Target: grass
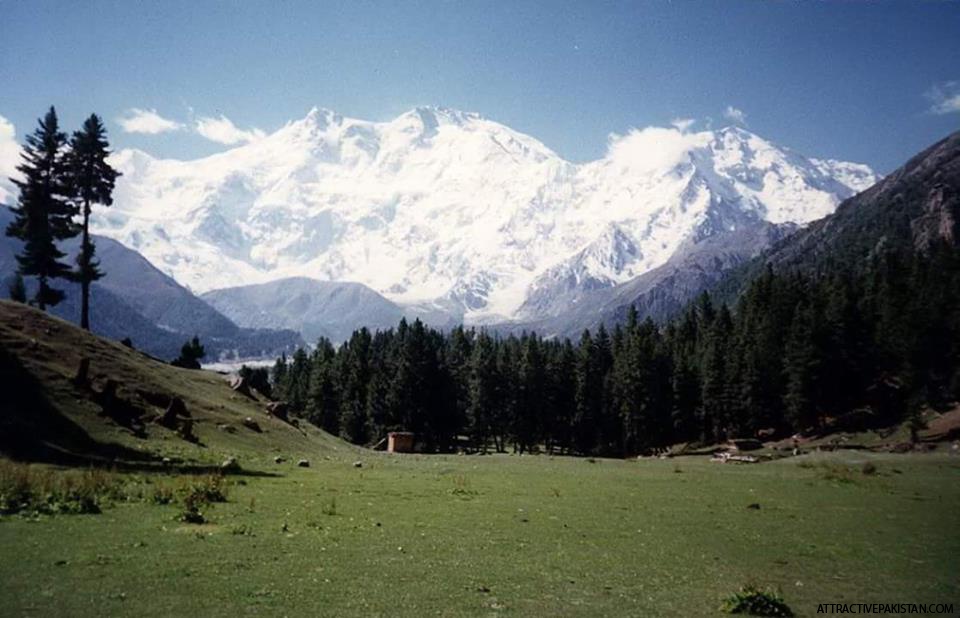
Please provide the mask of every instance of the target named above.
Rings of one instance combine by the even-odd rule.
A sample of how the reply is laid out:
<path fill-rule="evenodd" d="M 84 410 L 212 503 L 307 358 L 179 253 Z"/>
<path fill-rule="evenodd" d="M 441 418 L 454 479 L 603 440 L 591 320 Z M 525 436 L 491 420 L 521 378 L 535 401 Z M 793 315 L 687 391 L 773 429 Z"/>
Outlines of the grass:
<path fill-rule="evenodd" d="M 236 457 L 242 467 L 273 466 L 273 457 L 281 453 L 294 459 L 355 454 L 357 449 L 305 423 L 299 428 L 266 415 L 266 401 L 248 398 L 231 390 L 226 377 L 209 371 L 197 371 L 173 367 L 119 344 L 87 333 L 68 323 L 21 304 L 0 299 L 0 372 L 18 387 L 5 391 L 0 429 L 0 449 L 34 461 L 40 457 L 70 461 L 97 461 L 137 467 L 159 467 L 162 459 L 216 467 L 228 457 Z M 144 427 L 141 435 L 102 415 L 94 393 L 109 379 L 118 382 L 118 397 L 143 413 Z M 183 439 L 176 431 L 148 422 L 151 416 L 162 413 L 170 396 L 182 399 L 191 417 L 195 442 Z M 77 387 L 72 381 L 82 358 L 90 359 L 91 388 Z M 252 431 L 242 424 L 248 416 L 260 425 L 262 432 Z"/>
<path fill-rule="evenodd" d="M 695 458 L 682 459 L 682 475 L 675 472 L 677 461 L 597 461 L 545 457 L 385 456 L 370 453 L 359 470 L 347 458 L 327 460 L 309 469 L 281 465 L 282 477 L 228 480 L 229 501 L 204 510 L 205 524 L 177 523 L 180 501 L 158 506 L 151 500 L 119 502 L 101 514 L 0 519 L 0 593 L 8 614 L 72 615 L 320 615 L 689 616 L 720 615 L 720 604 L 748 581 L 762 590 L 778 590 L 797 616 L 815 615 L 817 603 L 914 601 L 953 602 L 957 601 L 960 543 L 956 514 L 960 508 L 960 462 L 946 455 L 871 455 L 876 473 L 862 474 L 863 459 L 840 453 L 747 466 L 722 466 Z M 857 482 L 835 482 L 822 471 L 848 468 Z"/>

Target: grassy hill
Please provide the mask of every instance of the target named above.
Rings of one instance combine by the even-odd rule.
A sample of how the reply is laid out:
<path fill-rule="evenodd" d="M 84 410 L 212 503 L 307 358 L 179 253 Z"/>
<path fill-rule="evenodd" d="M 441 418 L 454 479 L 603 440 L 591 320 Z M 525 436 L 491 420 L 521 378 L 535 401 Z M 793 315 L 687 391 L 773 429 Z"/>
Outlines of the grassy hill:
<path fill-rule="evenodd" d="M 0 452 L 22 459 L 68 462 L 111 461 L 121 466 L 157 466 L 166 458 L 197 465 L 215 464 L 232 455 L 243 465 L 265 463 L 278 454 L 287 458 L 327 456 L 353 452 L 357 449 L 305 423 L 299 427 L 266 414 L 267 401 L 252 390 L 252 398 L 231 389 L 226 377 L 214 372 L 176 368 L 136 350 L 87 333 L 66 322 L 21 304 L 0 300 L 0 370 L 5 386 L 0 411 Z M 164 412 L 172 397 L 183 400 L 196 441 L 185 440 L 175 431 L 151 420 Z M 73 382 L 83 358 L 89 359 L 88 383 L 79 386 Z M 110 380 L 116 383 L 115 403 L 105 407 L 103 392 Z M 242 424 L 248 416 L 261 428 L 258 432 Z"/>

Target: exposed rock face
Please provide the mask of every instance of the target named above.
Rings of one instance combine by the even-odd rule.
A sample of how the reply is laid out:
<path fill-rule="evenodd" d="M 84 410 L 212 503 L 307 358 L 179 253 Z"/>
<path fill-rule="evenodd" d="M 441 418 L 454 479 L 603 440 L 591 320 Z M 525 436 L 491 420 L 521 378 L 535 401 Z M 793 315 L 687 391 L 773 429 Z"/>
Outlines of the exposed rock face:
<path fill-rule="evenodd" d="M 889 249 L 925 250 L 934 242 L 947 242 L 956 245 L 960 239 L 958 224 L 960 220 L 960 130 L 948 136 L 912 158 L 904 165 L 870 188 L 842 202 L 834 214 L 818 221 L 774 244 L 769 250 L 728 274 L 717 287 L 720 300 L 733 301 L 748 282 L 769 266 L 779 272 L 792 271 L 815 272 L 828 261 L 835 267 L 844 265 L 856 267 L 867 263 L 872 256 Z"/>

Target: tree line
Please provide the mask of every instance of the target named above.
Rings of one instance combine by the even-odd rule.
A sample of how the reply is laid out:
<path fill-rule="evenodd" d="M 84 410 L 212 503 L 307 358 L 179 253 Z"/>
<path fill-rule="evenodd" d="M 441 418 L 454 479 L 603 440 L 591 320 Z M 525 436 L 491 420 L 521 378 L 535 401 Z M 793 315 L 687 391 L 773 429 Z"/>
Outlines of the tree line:
<path fill-rule="evenodd" d="M 66 297 L 63 291 L 52 286 L 53 279 L 65 279 L 81 285 L 81 327 L 89 330 L 89 301 L 91 284 L 104 276 L 89 231 L 89 219 L 94 205 L 111 206 L 115 182 L 119 174 L 106 160 L 110 153 L 103 123 L 96 114 L 91 114 L 82 125 L 69 139 L 60 129 L 55 109 L 51 107 L 33 134 L 28 135 L 21 154 L 23 161 L 17 168 L 23 177 L 10 179 L 20 189 L 17 204 L 13 209 L 14 219 L 6 229 L 6 234 L 24 241 L 23 250 L 17 255 L 18 269 L 9 291 L 12 299 L 27 303 L 27 293 L 23 277 L 31 276 L 37 279 L 37 288 L 31 302 L 42 310 L 60 303 Z M 81 242 L 75 269 L 63 261 L 65 254 L 58 248 L 57 242 L 81 235 Z"/>
<path fill-rule="evenodd" d="M 713 442 L 732 437 L 814 432 L 839 418 L 880 426 L 916 416 L 921 406 L 960 398 L 960 259 L 955 246 L 937 246 L 924 253 L 893 251 L 859 265 L 808 275 L 767 270 L 750 284 L 731 309 L 703 294 L 666 326 L 639 320 L 634 310 L 623 325 L 584 332 L 578 341 L 545 339 L 531 333 L 502 337 L 483 330 L 456 328 L 447 334 L 424 326 L 419 320 L 374 333 L 361 328 L 339 347 L 322 338 L 314 349 L 279 358 L 270 373 L 274 396 L 317 425 L 356 444 L 374 444 L 392 430 L 413 431 L 425 451 L 447 451 L 460 447 L 480 450 L 530 450 L 623 456 L 649 452 L 679 442 Z"/>

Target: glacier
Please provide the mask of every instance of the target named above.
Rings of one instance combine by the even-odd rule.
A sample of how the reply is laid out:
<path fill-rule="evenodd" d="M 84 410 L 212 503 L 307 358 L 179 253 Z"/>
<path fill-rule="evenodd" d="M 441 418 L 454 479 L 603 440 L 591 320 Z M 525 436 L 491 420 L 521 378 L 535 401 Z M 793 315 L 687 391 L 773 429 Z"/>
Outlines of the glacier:
<path fill-rule="evenodd" d="M 842 200 L 874 184 L 879 177 L 866 165 L 805 157 L 736 126 L 706 132 L 653 127 L 612 135 L 604 158 L 584 163 L 569 162 L 534 138 L 473 113 L 436 107 L 418 107 L 386 122 L 363 121 L 318 108 L 261 139 L 201 159 L 186 161 L 155 158 L 140 150 L 122 149 L 110 161 L 121 172 L 111 209 L 96 209 L 92 230 L 128 245 L 196 294 L 293 277 L 362 283 L 398 305 L 443 308 L 466 322 L 480 324 L 531 318 L 528 298 L 547 289 L 553 279 L 593 287 L 616 286 L 663 265 L 682 247 L 757 222 L 800 226 L 830 214 Z"/>

